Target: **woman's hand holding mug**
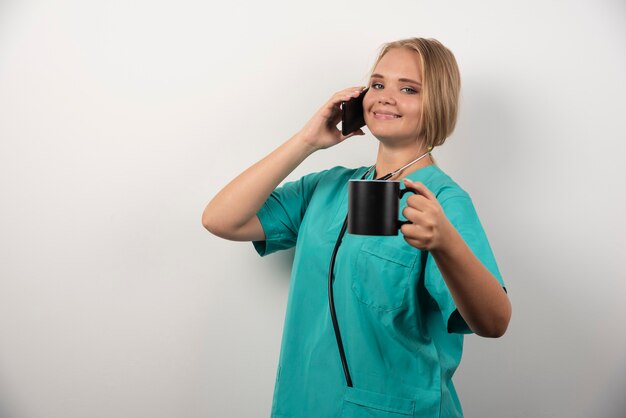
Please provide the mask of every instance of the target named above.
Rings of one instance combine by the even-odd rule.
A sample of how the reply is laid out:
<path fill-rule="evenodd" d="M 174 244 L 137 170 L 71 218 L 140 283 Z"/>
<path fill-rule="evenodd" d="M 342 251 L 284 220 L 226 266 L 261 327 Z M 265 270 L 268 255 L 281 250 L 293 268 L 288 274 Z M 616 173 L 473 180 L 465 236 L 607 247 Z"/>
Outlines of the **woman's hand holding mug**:
<path fill-rule="evenodd" d="M 403 209 L 402 214 L 410 222 L 402 225 L 400 229 L 407 243 L 416 248 L 429 251 L 436 250 L 446 245 L 446 241 L 453 226 L 448 219 L 434 194 L 421 182 L 413 182 L 404 178 L 406 188 L 411 190 L 416 194 L 407 198 L 407 206 Z"/>

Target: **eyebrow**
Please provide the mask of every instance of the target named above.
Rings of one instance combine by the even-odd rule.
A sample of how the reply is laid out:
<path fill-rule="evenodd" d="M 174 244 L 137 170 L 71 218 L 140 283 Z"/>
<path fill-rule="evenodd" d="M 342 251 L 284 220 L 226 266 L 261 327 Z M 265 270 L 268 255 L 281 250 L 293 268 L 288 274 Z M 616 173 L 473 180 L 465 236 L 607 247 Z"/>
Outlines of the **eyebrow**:
<path fill-rule="evenodd" d="M 399 78 L 398 80 L 401 82 L 407 82 L 415 84 L 420 86 L 423 85 L 419 82 L 411 79 L 405 78 Z M 376 74 L 372 74 L 370 78 L 377 78 L 384 79 L 384 76 L 383 76 L 379 74 L 375 73 Z"/>

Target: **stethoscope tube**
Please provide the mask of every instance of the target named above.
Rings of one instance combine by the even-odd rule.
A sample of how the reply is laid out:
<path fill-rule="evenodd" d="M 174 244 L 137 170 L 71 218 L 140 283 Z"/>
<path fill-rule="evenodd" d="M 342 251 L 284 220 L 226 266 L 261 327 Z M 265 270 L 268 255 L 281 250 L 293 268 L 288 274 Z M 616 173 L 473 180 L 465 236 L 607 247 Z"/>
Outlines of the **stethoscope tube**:
<path fill-rule="evenodd" d="M 332 322 L 336 338 L 347 386 L 349 387 L 353 387 L 350 373 L 348 367 L 339 327 L 336 316 L 334 302 L 333 287 L 334 275 L 333 273 L 336 255 L 346 230 L 347 226 L 348 217 L 346 216 L 332 254 L 330 263 L 329 274 L 328 289 L 330 312 Z"/>
<path fill-rule="evenodd" d="M 338 250 L 341 244 L 347 228 L 348 218 L 347 214 L 344 221 L 331 256 L 328 278 L 328 292 L 330 313 L 338 348 L 343 369 L 346 381 L 347 387 L 353 387 L 353 385 L 346 358 L 342 340 L 338 323 L 335 310 L 333 289 L 334 275 L 334 266 Z M 376 180 L 384 181 L 392 177 L 397 173 L 420 160 L 429 154 L 432 148 L 430 148 L 427 152 L 399 169 L 392 172 Z M 366 178 L 375 166 L 371 166 L 361 178 L 362 181 Z"/>
<path fill-rule="evenodd" d="M 337 253 L 347 228 L 348 220 L 348 216 L 346 215 L 332 254 L 330 263 L 328 287 L 329 303 L 331 318 L 337 342 L 337 344 L 347 385 L 349 387 L 353 387 L 352 381 L 347 362 L 338 323 L 335 310 L 333 289 L 334 275 L 334 266 Z M 373 165 L 362 177 L 361 180 L 364 180 L 374 167 Z M 376 180 L 386 180 L 394 174 L 390 173 L 385 176 Z"/>

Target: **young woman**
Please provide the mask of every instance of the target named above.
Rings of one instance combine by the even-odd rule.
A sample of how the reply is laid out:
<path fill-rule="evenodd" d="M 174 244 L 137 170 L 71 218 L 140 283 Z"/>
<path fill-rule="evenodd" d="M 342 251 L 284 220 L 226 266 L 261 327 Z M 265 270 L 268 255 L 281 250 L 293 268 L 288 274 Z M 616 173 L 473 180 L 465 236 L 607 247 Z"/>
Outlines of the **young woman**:
<path fill-rule="evenodd" d="M 272 417 L 461 417 L 462 410 L 451 379 L 461 359 L 463 335 L 472 332 L 485 337 L 499 337 L 506 331 L 512 310 L 495 260 L 469 195 L 434 163 L 429 150 L 444 143 L 455 127 L 461 78 L 453 54 L 435 39 L 411 38 L 384 45 L 374 65 L 363 106 L 366 125 L 379 142 L 375 166 L 352 169 L 337 167 L 308 175 L 277 188 L 280 182 L 311 153 L 334 146 L 354 135 L 364 135 L 362 129 L 344 137 L 337 128 L 341 116 L 340 103 L 358 95 L 364 87 L 352 87 L 334 94 L 299 132 L 274 151 L 242 173 L 217 194 L 203 212 L 203 224 L 211 233 L 230 240 L 251 241 L 261 256 L 283 249 L 296 247 L 272 410 Z M 397 238 L 344 234 L 334 262 L 334 318 L 329 311 L 329 265 L 347 213 L 348 180 L 383 178 L 402 181 L 416 194 L 408 194 L 401 200 L 402 215 L 413 224 L 403 225 Z"/>

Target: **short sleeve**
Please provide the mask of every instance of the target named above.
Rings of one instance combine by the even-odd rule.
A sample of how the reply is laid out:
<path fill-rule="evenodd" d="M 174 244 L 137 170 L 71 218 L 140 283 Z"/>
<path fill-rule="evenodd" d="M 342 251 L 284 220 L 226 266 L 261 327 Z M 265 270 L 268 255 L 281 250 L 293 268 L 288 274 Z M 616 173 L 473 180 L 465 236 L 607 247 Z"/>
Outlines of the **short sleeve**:
<path fill-rule="evenodd" d="M 300 226 L 310 200 L 320 180 L 326 171 L 305 175 L 298 180 L 286 183 L 272 192 L 257 214 L 265 234 L 265 241 L 252 241 L 256 251 L 263 256 L 295 246 Z"/>
<path fill-rule="evenodd" d="M 487 238 L 471 200 L 470 196 L 454 196 L 440 203 L 447 217 L 459 233 L 465 242 L 475 255 L 500 283 L 504 287 L 503 281 Z M 437 304 L 450 333 L 471 333 L 472 331 L 461 316 L 432 255 L 429 252 L 425 266 L 425 287 Z"/>

